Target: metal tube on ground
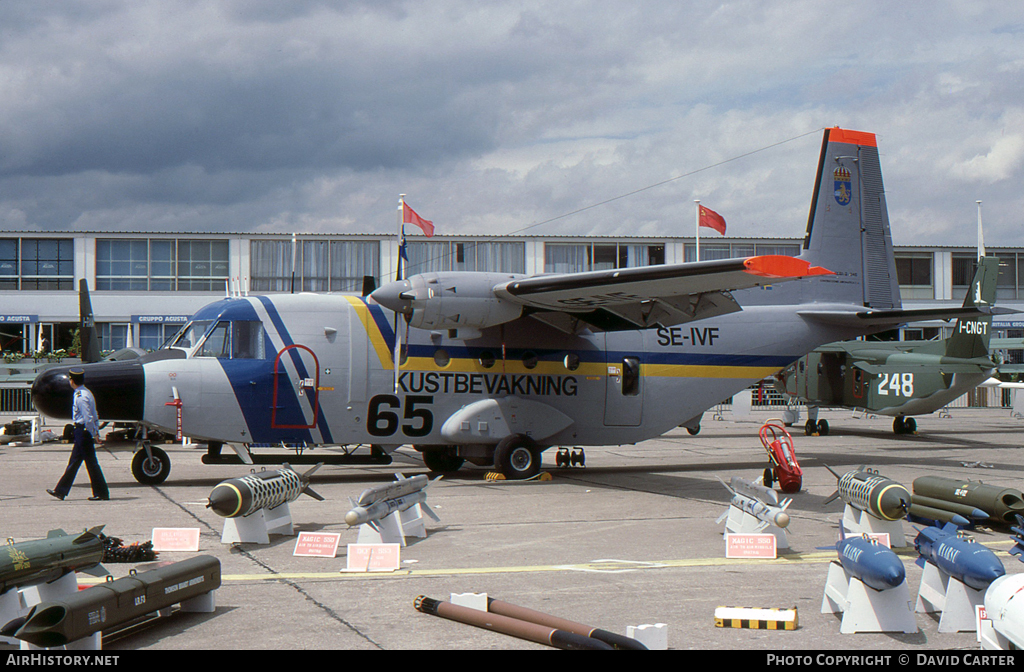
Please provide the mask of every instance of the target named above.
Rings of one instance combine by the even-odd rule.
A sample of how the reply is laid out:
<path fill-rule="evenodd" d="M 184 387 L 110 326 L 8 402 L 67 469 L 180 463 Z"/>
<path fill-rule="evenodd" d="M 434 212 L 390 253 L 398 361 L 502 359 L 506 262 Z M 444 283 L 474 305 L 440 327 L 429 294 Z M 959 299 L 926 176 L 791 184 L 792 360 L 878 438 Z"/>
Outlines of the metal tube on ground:
<path fill-rule="evenodd" d="M 611 645 L 593 638 L 508 617 L 454 604 L 420 595 L 414 601 L 414 606 L 418 611 L 462 623 L 565 650 L 613 650 Z"/>
<path fill-rule="evenodd" d="M 575 622 L 549 614 L 494 599 L 488 597 L 488 612 L 570 632 L 602 641 L 616 649 L 633 650 L 647 650 L 646 646 L 635 639 Z"/>

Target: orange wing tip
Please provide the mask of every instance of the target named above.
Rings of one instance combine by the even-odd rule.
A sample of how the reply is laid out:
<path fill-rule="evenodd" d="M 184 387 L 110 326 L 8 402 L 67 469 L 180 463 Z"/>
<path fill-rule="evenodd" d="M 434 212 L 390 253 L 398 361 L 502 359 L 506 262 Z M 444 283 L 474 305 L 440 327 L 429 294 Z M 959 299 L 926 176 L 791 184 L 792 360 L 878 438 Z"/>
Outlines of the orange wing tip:
<path fill-rule="evenodd" d="M 746 272 L 763 277 L 801 277 L 823 275 L 834 275 L 834 272 L 819 266 L 812 266 L 806 261 L 793 257 L 781 255 L 766 255 L 751 257 L 745 260 L 744 264 Z"/>
<path fill-rule="evenodd" d="M 856 131 L 834 127 L 829 130 L 829 142 L 842 143 L 863 146 L 877 147 L 877 143 L 875 134 L 868 132 Z"/>

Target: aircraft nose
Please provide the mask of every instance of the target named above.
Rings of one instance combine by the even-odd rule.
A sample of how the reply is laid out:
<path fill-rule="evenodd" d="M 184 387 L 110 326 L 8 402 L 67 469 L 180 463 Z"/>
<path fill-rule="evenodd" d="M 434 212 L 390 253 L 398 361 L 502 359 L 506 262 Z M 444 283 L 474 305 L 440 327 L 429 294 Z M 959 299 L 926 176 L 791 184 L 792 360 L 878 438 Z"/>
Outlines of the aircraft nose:
<path fill-rule="evenodd" d="M 412 304 L 409 296 L 403 296 L 410 288 L 410 283 L 405 280 L 386 284 L 375 290 L 369 295 L 375 302 L 393 311 L 407 314 L 411 312 L 412 308 Z"/>
<path fill-rule="evenodd" d="M 93 394 L 96 401 L 97 413 L 101 421 L 139 421 L 143 419 L 145 380 L 143 365 L 136 360 L 123 361 L 108 361 L 82 365 L 50 368 L 39 374 L 33 383 L 31 393 L 34 406 L 40 413 L 53 418 L 70 420 L 72 409 L 72 391 L 68 376 L 70 368 L 81 368 L 85 373 L 84 384 Z"/>

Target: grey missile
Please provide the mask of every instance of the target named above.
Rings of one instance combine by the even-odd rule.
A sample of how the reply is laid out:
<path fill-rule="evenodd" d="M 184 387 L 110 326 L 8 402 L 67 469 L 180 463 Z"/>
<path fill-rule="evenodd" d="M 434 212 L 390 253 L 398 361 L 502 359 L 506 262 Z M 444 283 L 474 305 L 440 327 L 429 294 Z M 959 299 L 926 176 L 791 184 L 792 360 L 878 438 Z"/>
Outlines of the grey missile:
<path fill-rule="evenodd" d="M 913 480 L 914 494 L 956 504 L 971 506 L 988 513 L 987 522 L 1002 525 L 1012 525 L 1015 521 L 1015 514 L 1020 513 L 1024 514 L 1024 495 L 1020 490 L 986 484 L 981 482 L 933 476 L 926 476 Z"/>
<path fill-rule="evenodd" d="M 759 500 L 767 504 L 774 505 L 778 505 L 778 496 L 777 491 L 773 488 L 769 488 L 759 483 L 750 481 L 741 477 L 733 476 L 730 480 L 730 486 L 736 492 Z"/>
<path fill-rule="evenodd" d="M 891 521 L 898 520 L 905 517 L 911 505 L 911 495 L 904 486 L 863 466 L 840 475 L 826 465 L 825 466 L 838 480 L 837 491 L 824 502 L 826 504 L 838 497 L 851 506 L 879 519 Z"/>
<path fill-rule="evenodd" d="M 346 514 L 345 521 L 350 527 L 362 524 L 368 524 L 375 529 L 380 530 L 377 521 L 396 511 L 404 511 L 419 503 L 424 512 L 428 514 L 432 519 L 439 522 L 440 520 L 426 503 L 426 494 L 422 489 L 410 494 L 400 497 L 378 501 L 368 507 L 356 506 Z"/>
<path fill-rule="evenodd" d="M 785 499 L 781 506 L 775 506 L 767 504 L 756 498 L 745 495 L 735 490 L 719 478 L 720 482 L 733 494 L 731 505 L 753 516 L 764 523 L 774 525 L 780 528 L 787 527 L 790 521 L 790 515 L 784 510 L 792 503 L 791 499 Z M 728 515 L 728 511 L 718 519 L 719 523 Z"/>
<path fill-rule="evenodd" d="M 72 536 L 61 530 L 51 530 L 46 538 L 15 543 L 9 541 L 0 552 L 0 594 L 11 588 L 42 581 L 50 582 L 72 571 L 82 571 L 99 576 L 108 574 L 99 564 L 103 558 L 105 547 L 101 533 L 105 525 L 99 525 Z"/>
<path fill-rule="evenodd" d="M 408 478 L 404 478 L 400 475 L 395 475 L 399 479 L 395 482 L 366 489 L 362 492 L 356 502 L 357 506 L 367 507 L 379 501 L 400 497 L 423 489 L 429 484 L 429 478 L 422 474 Z"/>
<path fill-rule="evenodd" d="M 248 515 L 260 509 L 272 509 L 284 503 L 294 501 L 303 493 L 320 501 L 324 499 L 309 487 L 311 475 L 324 464 L 320 462 L 303 474 L 298 474 L 286 462 L 280 470 L 254 472 L 244 477 L 226 480 L 215 486 L 209 497 L 207 506 L 220 516 L 229 518 Z"/>
<path fill-rule="evenodd" d="M 100 631 L 108 630 L 137 618 L 205 594 L 219 587 L 221 582 L 221 569 L 219 560 L 211 556 L 198 556 L 139 574 L 133 571 L 127 577 L 103 583 L 71 595 L 64 599 L 36 604 L 24 619 L 18 619 L 6 625 L 0 633 L 42 647 L 62 646 Z"/>

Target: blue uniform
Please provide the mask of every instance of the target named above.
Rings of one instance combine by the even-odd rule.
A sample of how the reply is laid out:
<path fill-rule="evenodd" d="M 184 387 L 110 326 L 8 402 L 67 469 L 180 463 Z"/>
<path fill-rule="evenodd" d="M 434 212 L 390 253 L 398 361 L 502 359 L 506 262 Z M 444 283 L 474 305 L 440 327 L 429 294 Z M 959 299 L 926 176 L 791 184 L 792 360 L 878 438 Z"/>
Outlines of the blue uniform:
<path fill-rule="evenodd" d="M 86 464 L 94 498 L 109 499 L 109 490 L 96 456 L 94 439 L 98 436 L 99 430 L 95 400 L 91 392 L 83 386 L 79 386 L 74 392 L 72 414 L 74 425 L 74 446 L 65 472 L 53 492 L 62 499 L 69 493 L 82 461 Z"/>

